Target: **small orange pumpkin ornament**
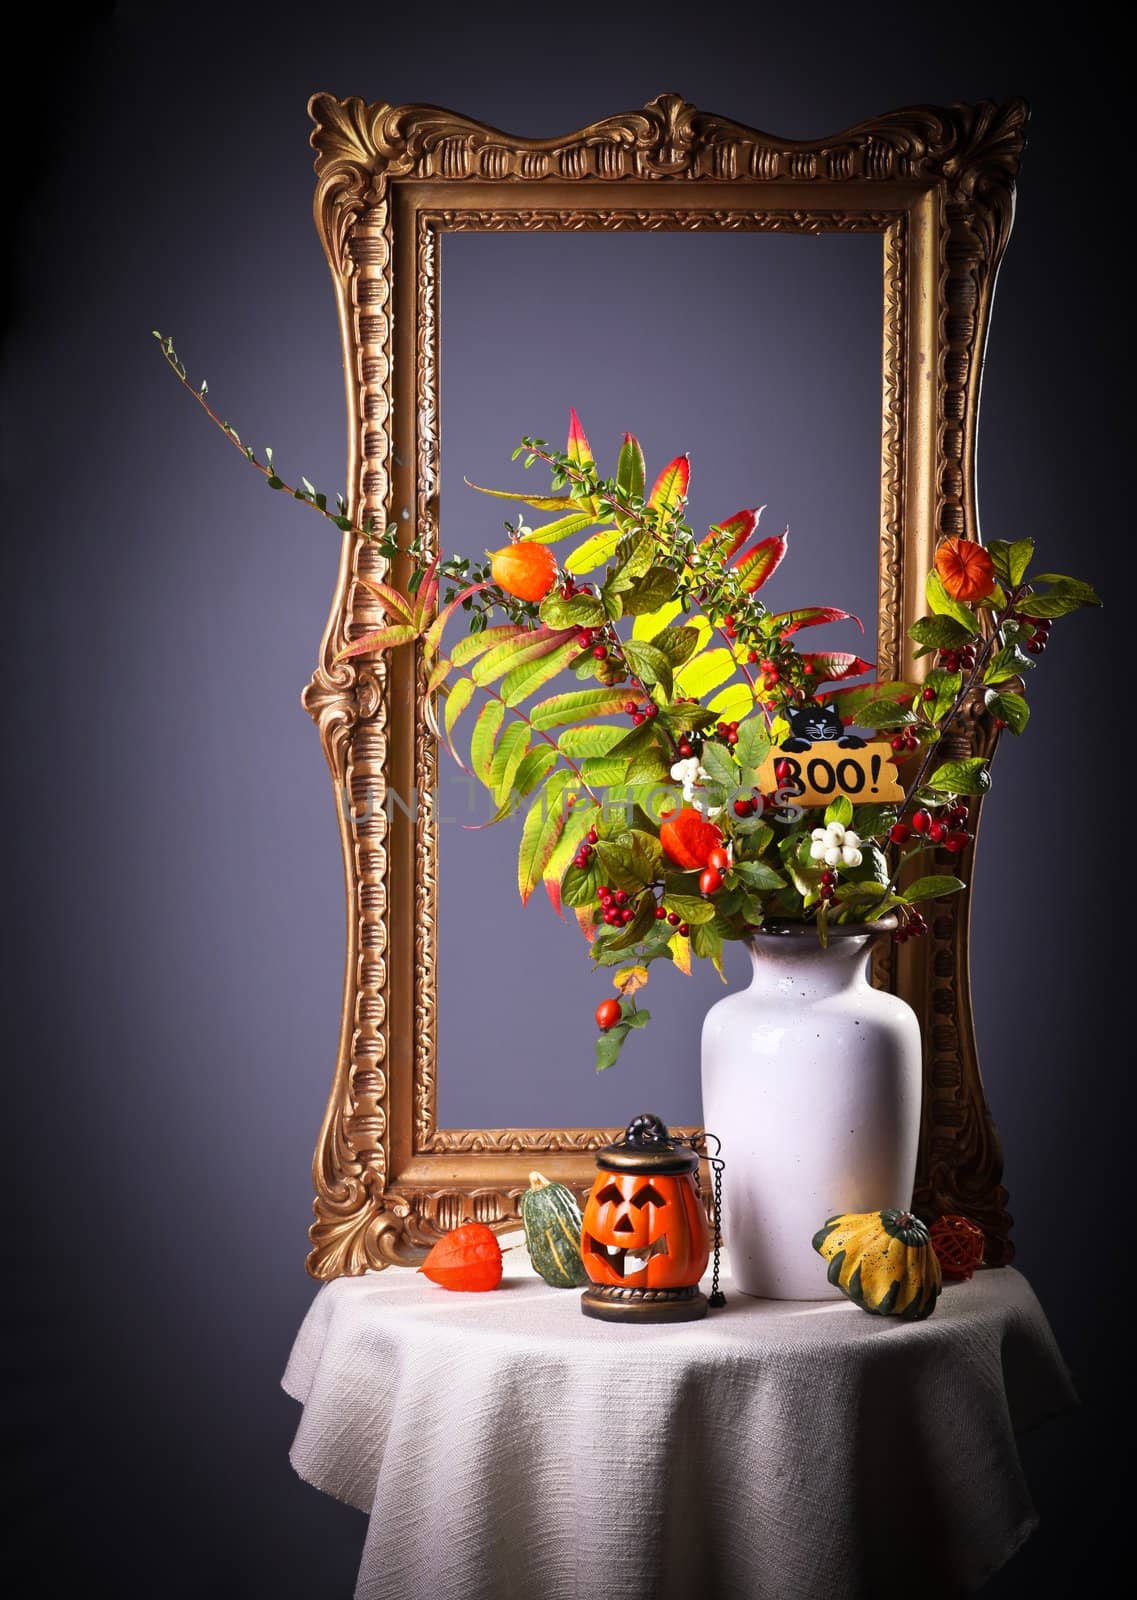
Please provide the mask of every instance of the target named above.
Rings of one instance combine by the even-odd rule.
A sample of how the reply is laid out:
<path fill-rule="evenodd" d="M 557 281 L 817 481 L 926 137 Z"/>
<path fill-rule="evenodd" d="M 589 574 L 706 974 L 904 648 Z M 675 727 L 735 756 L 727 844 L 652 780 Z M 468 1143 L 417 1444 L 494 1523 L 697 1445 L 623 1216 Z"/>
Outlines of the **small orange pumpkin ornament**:
<path fill-rule="evenodd" d="M 688 870 L 705 868 L 713 851 L 721 849 L 724 835 L 717 826 L 709 822 L 695 808 L 684 808 L 661 823 L 659 836 L 662 848 L 669 859 L 675 866 Z"/>
<path fill-rule="evenodd" d="M 537 602 L 545 598 L 555 584 L 557 565 L 555 555 L 548 546 L 519 540 L 491 554 L 491 571 L 494 582 L 511 595 L 524 601 Z"/>
<path fill-rule="evenodd" d="M 954 1214 L 945 1214 L 935 1219 L 929 1230 L 932 1247 L 940 1263 L 942 1276 L 951 1281 L 968 1280 L 982 1263 L 985 1252 L 985 1237 L 981 1228 L 965 1217 Z"/>
<path fill-rule="evenodd" d="M 963 538 L 951 537 L 940 542 L 935 555 L 935 568 L 947 593 L 954 599 L 965 602 L 981 599 L 992 592 L 996 579 L 993 561 L 987 550 L 977 543 Z"/>
<path fill-rule="evenodd" d="M 706 1213 L 695 1181 L 700 1159 L 696 1151 L 673 1140 L 660 1118 L 646 1114 L 633 1119 L 621 1140 L 597 1152 L 598 1174 L 584 1209 L 581 1250 L 582 1262 L 593 1285 L 581 1296 L 584 1315 L 610 1320 L 652 1322 L 697 1320 L 706 1315 L 708 1301 L 697 1287 L 710 1256 L 710 1234 Z"/>
<path fill-rule="evenodd" d="M 449 1290 L 483 1292 L 496 1288 L 501 1281 L 503 1268 L 501 1247 L 491 1229 L 482 1223 L 468 1223 L 451 1230 L 435 1244 L 418 1270 L 432 1281 Z"/>

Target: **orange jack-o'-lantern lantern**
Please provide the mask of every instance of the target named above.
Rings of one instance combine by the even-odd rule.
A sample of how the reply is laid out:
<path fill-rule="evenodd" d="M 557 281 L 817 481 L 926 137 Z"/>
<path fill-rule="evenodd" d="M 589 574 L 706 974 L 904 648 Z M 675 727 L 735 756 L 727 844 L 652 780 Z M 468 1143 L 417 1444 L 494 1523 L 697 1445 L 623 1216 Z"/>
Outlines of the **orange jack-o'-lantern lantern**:
<path fill-rule="evenodd" d="M 582 1297 L 582 1310 L 588 1315 L 616 1320 L 661 1321 L 696 1319 L 705 1315 L 708 1303 L 697 1287 L 709 1261 L 710 1240 L 707 1216 L 697 1187 L 698 1153 L 673 1139 L 659 1118 L 645 1114 L 631 1122 L 622 1140 L 597 1152 L 598 1173 L 584 1210 L 581 1250 L 583 1265 L 593 1285 Z"/>

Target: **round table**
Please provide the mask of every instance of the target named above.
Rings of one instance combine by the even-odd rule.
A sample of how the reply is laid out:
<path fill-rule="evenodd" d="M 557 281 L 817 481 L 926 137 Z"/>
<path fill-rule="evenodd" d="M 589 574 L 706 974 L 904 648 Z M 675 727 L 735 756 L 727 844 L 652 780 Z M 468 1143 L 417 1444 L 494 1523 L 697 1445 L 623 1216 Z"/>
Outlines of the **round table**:
<path fill-rule="evenodd" d="M 490 1294 L 451 1293 L 406 1268 L 336 1280 L 321 1288 L 296 1339 L 283 1386 L 304 1407 L 290 1459 L 303 1479 L 369 1514 L 356 1600 L 679 1600 L 846 1600 L 853 1596 L 949 1595 L 978 1588 L 1026 1539 L 1038 1522 L 1019 1462 L 1014 1433 L 1069 1407 L 1074 1393 L 1045 1317 L 1025 1278 L 1008 1267 L 945 1288 L 934 1317 L 918 1325 L 868 1316 L 846 1301 L 772 1302 L 744 1298 L 725 1280 L 728 1304 L 698 1323 L 633 1328 L 582 1317 L 578 1291 L 550 1289 L 531 1272 L 523 1249 L 507 1253 L 504 1283 Z"/>

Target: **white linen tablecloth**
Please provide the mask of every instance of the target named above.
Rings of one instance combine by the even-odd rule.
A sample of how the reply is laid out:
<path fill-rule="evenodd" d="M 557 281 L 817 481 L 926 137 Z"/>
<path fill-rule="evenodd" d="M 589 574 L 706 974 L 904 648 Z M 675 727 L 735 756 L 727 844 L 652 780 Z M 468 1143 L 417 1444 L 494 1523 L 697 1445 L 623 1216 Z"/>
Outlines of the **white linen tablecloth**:
<path fill-rule="evenodd" d="M 1024 1277 L 1008 1267 L 945 1289 L 933 1318 L 917 1325 L 870 1317 L 847 1302 L 772 1302 L 747 1299 L 724 1282 L 729 1304 L 700 1323 L 634 1328 L 583 1317 L 577 1291 L 551 1289 L 531 1272 L 523 1249 L 507 1253 L 504 1284 L 487 1294 L 449 1293 L 406 1268 L 333 1281 L 319 1290 L 295 1343 L 282 1383 L 304 1408 L 290 1458 L 299 1476 L 370 1516 L 356 1600 L 585 1600 L 846 1600 L 855 1596 L 949 1595 L 976 1588 L 1018 1548 L 1037 1523 L 1013 1434 L 1069 1407 L 1074 1393 L 1044 1314 Z"/>

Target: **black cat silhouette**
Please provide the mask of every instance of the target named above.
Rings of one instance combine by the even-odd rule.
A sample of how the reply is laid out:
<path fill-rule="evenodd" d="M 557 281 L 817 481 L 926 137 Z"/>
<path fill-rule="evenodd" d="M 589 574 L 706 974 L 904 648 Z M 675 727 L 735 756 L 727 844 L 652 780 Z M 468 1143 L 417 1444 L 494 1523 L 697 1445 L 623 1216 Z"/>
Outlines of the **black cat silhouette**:
<path fill-rule="evenodd" d="M 840 715 L 832 706 L 824 706 L 815 702 L 787 711 L 793 737 L 783 742 L 780 748 L 786 751 L 795 752 L 809 750 L 815 742 L 836 740 L 841 749 L 865 748 L 865 741 L 845 731 Z"/>

